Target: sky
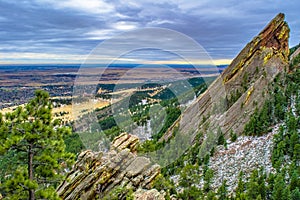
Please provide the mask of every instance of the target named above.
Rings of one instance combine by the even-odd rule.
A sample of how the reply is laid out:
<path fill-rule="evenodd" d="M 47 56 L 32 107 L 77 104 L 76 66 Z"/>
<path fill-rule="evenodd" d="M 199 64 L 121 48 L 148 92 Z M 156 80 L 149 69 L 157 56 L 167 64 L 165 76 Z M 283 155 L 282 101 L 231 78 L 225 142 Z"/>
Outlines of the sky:
<path fill-rule="evenodd" d="M 177 51 L 185 45 L 185 53 L 195 51 L 186 47 L 191 40 L 200 45 L 207 54 L 204 58 L 200 56 L 199 60 L 208 58 L 217 64 L 228 64 L 252 38 L 260 32 L 270 20 L 280 12 L 285 13 L 287 21 L 291 29 L 290 46 L 300 44 L 300 19 L 299 14 L 300 0 L 253 0 L 249 1 L 233 0 L 165 0 L 155 1 L 151 0 L 125 1 L 112 0 L 108 1 L 102 0 L 0 0 L 0 64 L 4 64 L 75 63 L 83 63 L 93 51 L 106 41 L 108 49 L 96 52 L 101 54 L 102 58 L 112 56 L 119 49 L 120 45 L 135 46 L 139 43 L 149 44 L 153 43 L 158 44 L 157 49 L 141 49 L 129 52 L 119 57 L 119 62 L 155 62 L 159 63 L 174 62 L 181 62 L 173 52 L 164 51 L 164 45 L 171 46 L 170 41 Z M 183 34 L 187 39 L 177 39 L 176 34 Z M 162 35 L 156 33 L 157 28 L 163 28 Z M 172 31 L 176 33 L 170 40 L 169 35 Z M 155 29 L 146 29 L 151 27 Z"/>

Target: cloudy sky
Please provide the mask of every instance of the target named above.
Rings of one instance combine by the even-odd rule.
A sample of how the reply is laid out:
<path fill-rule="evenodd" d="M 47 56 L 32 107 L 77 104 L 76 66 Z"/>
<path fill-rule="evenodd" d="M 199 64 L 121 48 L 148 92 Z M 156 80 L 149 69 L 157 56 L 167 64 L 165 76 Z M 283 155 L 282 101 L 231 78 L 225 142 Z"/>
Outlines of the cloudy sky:
<path fill-rule="evenodd" d="M 166 0 L 155 1 L 151 0 L 124 1 L 112 0 L 6 0 L 0 0 L 0 64 L 15 63 L 82 63 L 96 46 L 104 41 L 126 35 L 128 31 L 134 32 L 136 38 L 142 37 L 142 41 L 150 44 L 152 40 L 159 40 L 161 44 L 168 43 L 168 35 L 161 35 L 153 33 L 153 29 L 145 35 L 140 35 L 139 29 L 152 27 L 169 29 L 184 34 L 201 45 L 216 63 L 227 63 L 236 56 L 246 43 L 250 41 L 277 13 L 281 12 L 285 13 L 291 30 L 290 46 L 300 43 L 300 0 L 252 0 L 248 1 L 234 0 Z M 169 60 L 174 59 L 169 52 L 164 54 L 161 50 L 153 50 L 143 50 L 123 56 L 125 61 L 127 60 L 139 62 L 144 59 Z M 176 37 L 169 41 L 177 44 L 176 49 L 188 44 L 181 40 L 176 41 Z M 130 41 L 123 36 L 123 40 L 115 40 L 123 44 L 132 45 Z M 118 44 L 112 45 L 108 51 L 112 52 L 118 48 Z M 107 54 L 104 49 L 101 54 Z"/>

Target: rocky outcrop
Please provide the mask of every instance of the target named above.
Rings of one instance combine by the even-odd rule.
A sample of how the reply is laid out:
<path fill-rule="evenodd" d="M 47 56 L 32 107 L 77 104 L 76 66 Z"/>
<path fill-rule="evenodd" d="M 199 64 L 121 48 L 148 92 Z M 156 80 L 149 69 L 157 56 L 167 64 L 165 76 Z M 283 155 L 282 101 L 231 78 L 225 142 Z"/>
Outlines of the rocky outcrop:
<path fill-rule="evenodd" d="M 133 195 L 135 200 L 162 200 L 166 199 L 164 198 L 164 194 L 160 193 L 155 189 L 148 190 L 138 189 Z"/>
<path fill-rule="evenodd" d="M 98 152 L 93 152 L 89 150 L 82 152 L 78 157 L 78 159 L 73 168 L 68 174 L 64 182 L 58 187 L 57 192 L 62 199 L 100 199 L 106 196 L 111 191 L 118 187 L 134 191 L 139 188 L 151 189 L 153 181 L 160 173 L 160 168 L 158 165 L 152 164 L 148 158 L 137 156 L 135 152 L 138 142 L 138 137 L 123 133 L 112 142 L 110 151 L 106 153 Z"/>
<path fill-rule="evenodd" d="M 289 28 L 287 24 L 284 20 L 284 14 L 279 13 L 263 30 L 263 31 L 250 42 L 244 48 L 226 69 L 209 87 L 206 92 L 201 95 L 183 114 L 162 138 L 166 141 L 173 135 L 174 127 L 179 126 L 179 132 L 184 134 L 195 133 L 201 131 L 206 134 L 205 138 L 210 138 L 210 144 L 214 143 L 212 138 L 217 139 L 217 129 L 220 127 L 222 131 L 226 136 L 231 129 L 240 136 L 243 132 L 244 128 L 255 108 L 261 108 L 263 104 L 270 94 L 270 84 L 276 75 L 288 67 L 288 61 L 289 49 L 288 44 L 289 32 Z M 202 152 L 207 152 L 207 148 L 212 145 L 206 145 Z"/>

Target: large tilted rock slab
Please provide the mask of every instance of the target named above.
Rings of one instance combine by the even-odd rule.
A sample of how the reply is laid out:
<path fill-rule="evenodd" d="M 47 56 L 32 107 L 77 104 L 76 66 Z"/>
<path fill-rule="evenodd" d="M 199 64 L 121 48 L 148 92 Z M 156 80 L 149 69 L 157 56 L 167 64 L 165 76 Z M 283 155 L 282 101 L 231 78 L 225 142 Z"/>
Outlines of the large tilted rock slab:
<path fill-rule="evenodd" d="M 138 142 L 138 137 L 123 133 L 115 139 L 112 143 L 109 153 L 95 152 L 88 150 L 81 153 L 71 172 L 67 176 L 64 182 L 58 187 L 57 191 L 60 197 L 67 200 L 82 199 L 100 199 L 102 198 L 115 188 L 120 186 L 124 188 L 136 190 L 138 188 L 151 189 L 153 181 L 160 172 L 160 166 L 152 164 L 148 158 L 137 156 L 135 153 Z"/>
<path fill-rule="evenodd" d="M 219 126 L 226 135 L 232 130 L 239 135 L 243 133 L 244 127 L 256 107 L 261 108 L 265 101 L 269 97 L 271 84 L 275 76 L 283 70 L 288 68 L 288 62 L 289 48 L 288 44 L 289 32 L 289 28 L 287 24 L 284 20 L 284 14 L 278 14 L 263 30 L 263 31 L 250 42 L 244 48 L 226 69 L 209 87 L 206 92 L 199 97 L 194 104 L 192 104 L 166 133 L 162 139 L 167 140 L 171 137 L 175 127 L 179 126 L 180 133 L 184 134 L 197 133 L 201 130 L 204 134 L 213 132 L 215 135 Z"/>

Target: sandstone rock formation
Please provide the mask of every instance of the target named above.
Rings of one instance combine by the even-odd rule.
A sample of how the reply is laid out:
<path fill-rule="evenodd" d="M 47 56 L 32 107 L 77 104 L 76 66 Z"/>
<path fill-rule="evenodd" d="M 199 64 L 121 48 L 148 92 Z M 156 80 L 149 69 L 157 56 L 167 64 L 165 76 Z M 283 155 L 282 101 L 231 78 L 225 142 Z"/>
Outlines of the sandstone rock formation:
<path fill-rule="evenodd" d="M 104 197 L 115 188 L 118 187 L 135 190 L 138 188 L 151 189 L 152 184 L 157 175 L 160 173 L 160 168 L 158 165 L 152 164 L 148 158 L 136 156 L 135 152 L 138 142 L 138 138 L 128 134 L 124 133 L 113 140 L 110 151 L 106 153 L 98 152 L 93 152 L 89 150 L 83 152 L 79 155 L 78 160 L 75 164 L 71 172 L 69 172 L 64 182 L 58 187 L 57 192 L 62 199 L 100 199 Z"/>
<path fill-rule="evenodd" d="M 263 31 L 250 42 L 244 48 L 220 76 L 209 86 L 208 90 L 199 97 L 194 104 L 191 105 L 167 132 L 162 139 L 167 140 L 173 135 L 174 127 L 178 126 L 181 134 L 195 133 L 200 131 L 213 134 L 204 136 L 209 139 L 209 143 L 213 143 L 212 140 L 217 138 L 217 130 L 219 126 L 226 136 L 232 130 L 239 135 L 241 135 L 245 126 L 256 107 L 260 108 L 268 97 L 270 89 L 270 84 L 278 73 L 288 68 L 289 46 L 288 48 L 289 28 L 284 19 L 284 14 L 279 13 L 263 30 Z M 207 151 L 207 147 L 205 147 L 203 152 Z"/>

